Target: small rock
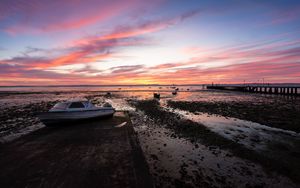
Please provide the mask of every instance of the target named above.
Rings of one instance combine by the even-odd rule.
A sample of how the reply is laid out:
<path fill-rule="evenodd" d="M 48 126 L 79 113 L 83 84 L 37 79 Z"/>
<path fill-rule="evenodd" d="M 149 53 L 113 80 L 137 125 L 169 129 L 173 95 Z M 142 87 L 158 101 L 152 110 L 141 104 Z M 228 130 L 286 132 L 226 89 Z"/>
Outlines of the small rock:
<path fill-rule="evenodd" d="M 153 154 L 149 156 L 154 160 L 158 160 L 158 157 L 156 155 Z"/>

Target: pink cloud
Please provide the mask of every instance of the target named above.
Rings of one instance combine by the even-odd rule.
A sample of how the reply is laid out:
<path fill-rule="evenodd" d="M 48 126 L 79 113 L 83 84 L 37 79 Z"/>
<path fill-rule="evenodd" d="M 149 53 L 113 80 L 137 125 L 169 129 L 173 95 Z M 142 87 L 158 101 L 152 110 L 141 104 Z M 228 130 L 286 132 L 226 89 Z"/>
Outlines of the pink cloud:
<path fill-rule="evenodd" d="M 109 19 L 139 4 L 140 3 L 136 0 L 108 1 L 100 0 L 89 0 L 85 1 L 79 0 L 71 1 L 65 0 L 59 1 L 61 0 L 45 1 L 30 0 L 26 1 L 6 1 L 1 4 L 0 13 L 1 11 L 0 20 L 4 20 L 9 23 L 2 29 L 10 34 L 35 33 L 41 33 L 46 32 L 61 31 L 79 28 Z"/>

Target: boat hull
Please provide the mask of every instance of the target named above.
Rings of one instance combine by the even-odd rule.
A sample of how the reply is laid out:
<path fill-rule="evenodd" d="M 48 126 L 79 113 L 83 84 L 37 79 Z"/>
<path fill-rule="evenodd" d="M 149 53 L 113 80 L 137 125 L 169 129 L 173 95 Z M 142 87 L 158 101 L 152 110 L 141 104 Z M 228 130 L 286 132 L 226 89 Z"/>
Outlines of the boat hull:
<path fill-rule="evenodd" d="M 75 123 L 87 120 L 94 119 L 109 117 L 113 116 L 113 115 L 115 111 L 114 109 L 100 109 L 98 110 L 78 111 L 58 112 L 47 112 L 38 114 L 39 119 L 47 126 L 63 125 L 64 124 Z"/>

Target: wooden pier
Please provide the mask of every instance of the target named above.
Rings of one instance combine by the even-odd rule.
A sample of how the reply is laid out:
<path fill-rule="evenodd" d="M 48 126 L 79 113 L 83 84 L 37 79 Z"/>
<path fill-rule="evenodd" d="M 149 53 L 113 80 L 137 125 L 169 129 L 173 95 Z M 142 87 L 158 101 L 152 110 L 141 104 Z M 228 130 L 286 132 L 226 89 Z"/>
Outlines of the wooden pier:
<path fill-rule="evenodd" d="M 286 86 L 273 86 L 267 85 L 269 86 L 261 85 L 235 85 L 237 86 L 229 85 L 209 85 L 208 84 L 207 89 L 213 89 L 226 90 L 237 91 L 254 93 L 271 94 L 283 95 L 300 96 L 300 87 Z"/>

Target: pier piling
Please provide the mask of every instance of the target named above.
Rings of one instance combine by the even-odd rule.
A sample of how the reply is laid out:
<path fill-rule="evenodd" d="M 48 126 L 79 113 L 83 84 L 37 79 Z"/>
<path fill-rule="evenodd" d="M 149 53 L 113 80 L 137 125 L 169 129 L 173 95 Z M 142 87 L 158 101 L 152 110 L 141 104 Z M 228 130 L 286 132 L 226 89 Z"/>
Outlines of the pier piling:
<path fill-rule="evenodd" d="M 289 95 L 298 96 L 300 95 L 300 91 L 299 93 L 300 87 L 288 86 L 276 86 L 252 85 L 242 85 L 244 86 L 238 85 L 207 85 L 206 88 L 209 89 L 216 89 L 225 90 L 238 91 L 254 93 L 272 94 L 279 95 Z"/>

